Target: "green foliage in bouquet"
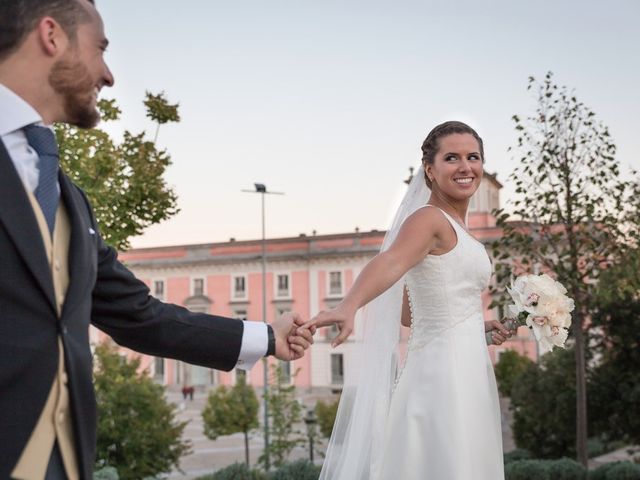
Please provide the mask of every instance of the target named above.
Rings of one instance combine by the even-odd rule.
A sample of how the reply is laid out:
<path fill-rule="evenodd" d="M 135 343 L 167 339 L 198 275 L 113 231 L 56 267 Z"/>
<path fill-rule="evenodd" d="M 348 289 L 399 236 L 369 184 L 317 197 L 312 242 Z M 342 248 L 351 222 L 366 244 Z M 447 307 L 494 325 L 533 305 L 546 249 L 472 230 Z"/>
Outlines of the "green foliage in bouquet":
<path fill-rule="evenodd" d="M 128 238 L 141 234 L 145 228 L 169 218 L 178 212 L 176 194 L 166 183 L 163 176 L 167 168 L 171 163 L 169 154 L 164 150 L 159 149 L 154 141 L 146 140 L 146 132 L 134 133 L 124 131 L 122 142 L 117 142 L 104 130 L 97 128 L 86 130 L 65 124 L 56 124 L 56 133 L 60 148 L 60 160 L 62 168 L 77 185 L 84 190 L 92 203 L 102 234 L 106 242 L 118 249 L 125 249 L 129 246 Z M 155 96 L 147 92 L 147 115 L 159 124 L 179 121 L 176 105 L 169 105 L 162 95 Z M 114 100 L 102 100 L 97 104 L 104 122 L 117 121 L 121 113 Z"/>
<path fill-rule="evenodd" d="M 176 421 L 176 406 L 167 402 L 164 395 L 164 387 L 157 385 L 147 374 L 138 374 L 139 360 L 129 361 L 119 355 L 115 348 L 104 344 L 96 347 L 95 355 L 97 366 L 94 379 L 98 411 L 97 446 L 96 470 L 111 466 L 116 468 L 121 480 L 137 480 L 167 472 L 178 466 L 181 456 L 190 452 L 190 443 L 182 440 L 182 434 L 187 422 Z"/>

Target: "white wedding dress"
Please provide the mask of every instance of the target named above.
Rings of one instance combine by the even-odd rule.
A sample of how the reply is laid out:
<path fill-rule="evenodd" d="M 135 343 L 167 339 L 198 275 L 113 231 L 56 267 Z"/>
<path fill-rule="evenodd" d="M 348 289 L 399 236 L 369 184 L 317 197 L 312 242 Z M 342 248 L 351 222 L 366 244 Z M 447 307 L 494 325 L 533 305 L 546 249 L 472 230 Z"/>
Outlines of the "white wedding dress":
<path fill-rule="evenodd" d="M 370 480 L 504 480 L 500 408 L 495 378 L 486 343 L 481 295 L 490 280 L 491 264 L 484 246 L 473 237 L 446 213 L 442 212 L 457 233 L 457 244 L 451 251 L 439 256 L 429 255 L 405 275 L 405 283 L 410 300 L 412 324 L 405 363 L 397 376 L 391 397 L 379 456 L 371 462 Z"/>

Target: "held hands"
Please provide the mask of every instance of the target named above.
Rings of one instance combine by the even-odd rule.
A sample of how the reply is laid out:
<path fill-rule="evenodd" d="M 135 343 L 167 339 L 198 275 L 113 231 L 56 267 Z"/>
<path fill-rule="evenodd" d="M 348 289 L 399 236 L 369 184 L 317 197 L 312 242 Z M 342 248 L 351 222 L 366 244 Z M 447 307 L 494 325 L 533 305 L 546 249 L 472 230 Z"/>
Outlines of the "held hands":
<path fill-rule="evenodd" d="M 283 314 L 271 324 L 274 334 L 276 342 L 275 353 L 275 357 L 281 360 L 286 361 L 296 360 L 304 356 L 304 352 L 313 343 L 313 335 L 317 329 L 313 326 L 307 327 L 299 314 L 291 312 Z"/>
<path fill-rule="evenodd" d="M 496 320 L 490 321 L 484 321 L 487 341 L 487 344 L 500 345 L 515 334 L 515 330 L 511 330 L 506 328 L 502 323 Z"/>
<path fill-rule="evenodd" d="M 332 347 L 334 348 L 343 343 L 354 330 L 354 325 L 355 313 L 353 313 L 346 308 L 339 305 L 335 308 L 326 311 L 322 311 L 304 325 L 305 328 L 320 328 L 336 324 L 340 332 L 334 339 L 332 342 Z"/>

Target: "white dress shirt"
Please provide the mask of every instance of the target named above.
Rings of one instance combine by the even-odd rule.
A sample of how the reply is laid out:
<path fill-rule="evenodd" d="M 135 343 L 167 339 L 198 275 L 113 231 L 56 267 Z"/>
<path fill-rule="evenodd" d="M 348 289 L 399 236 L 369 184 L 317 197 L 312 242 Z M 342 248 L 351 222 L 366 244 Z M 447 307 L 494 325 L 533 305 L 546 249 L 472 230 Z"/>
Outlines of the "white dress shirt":
<path fill-rule="evenodd" d="M 29 104 L 7 87 L 0 83 L 0 138 L 4 144 L 19 176 L 27 189 L 34 194 L 38 184 L 39 172 L 38 168 L 39 158 L 36 152 L 28 144 L 23 128 L 32 124 L 43 125 L 43 120 L 37 111 Z M 266 354 L 268 343 L 267 325 L 262 322 L 244 321 L 244 329 L 240 354 L 235 368 L 250 370 L 256 362 Z"/>

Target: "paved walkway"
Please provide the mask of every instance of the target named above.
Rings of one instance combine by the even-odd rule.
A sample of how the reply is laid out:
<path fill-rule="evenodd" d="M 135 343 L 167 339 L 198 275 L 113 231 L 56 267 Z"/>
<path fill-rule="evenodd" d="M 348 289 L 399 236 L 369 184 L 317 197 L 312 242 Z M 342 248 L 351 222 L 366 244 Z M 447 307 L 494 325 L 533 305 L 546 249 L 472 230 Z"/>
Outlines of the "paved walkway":
<path fill-rule="evenodd" d="M 185 407 L 178 414 L 178 419 L 182 421 L 188 420 L 189 422 L 184 431 L 184 437 L 191 440 L 193 453 L 181 459 L 180 467 L 183 472 L 175 471 L 168 476 L 168 480 L 187 479 L 193 479 L 199 476 L 208 474 L 234 463 L 245 461 L 244 435 L 240 433 L 222 437 L 214 441 L 208 439 L 204 434 L 201 412 L 206 403 L 207 393 L 196 392 L 192 401 L 183 402 L 181 393 L 168 392 L 169 401 Z M 250 435 L 250 462 L 254 466 L 263 450 L 264 441 L 261 429 Z M 308 445 L 296 448 L 292 453 L 291 459 L 308 458 Z M 299 427 L 304 432 L 304 424 Z"/>
<path fill-rule="evenodd" d="M 201 412 L 205 405 L 207 397 L 206 393 L 196 392 L 193 401 L 183 402 L 182 395 L 176 392 L 169 392 L 168 397 L 170 401 L 183 407 L 178 416 L 180 421 L 188 420 L 189 424 L 185 427 L 184 436 L 192 441 L 193 453 L 182 458 L 180 465 L 182 472 L 174 471 L 169 475 L 168 480 L 193 479 L 199 476 L 209 474 L 217 470 L 237 462 L 245 462 L 244 437 L 241 433 L 228 436 L 220 437 L 215 441 L 210 440 L 204 436 Z M 508 400 L 501 400 L 504 451 L 507 452 L 515 448 L 511 433 L 511 413 L 508 409 Z M 263 446 L 262 430 L 259 430 L 250 435 L 250 461 L 252 465 L 256 464 L 258 457 L 262 454 Z M 291 459 L 308 458 L 308 445 L 296 448 L 292 453 Z M 321 463 L 322 459 L 316 454 L 316 463 Z M 299 427 L 304 432 L 304 424 Z"/>

